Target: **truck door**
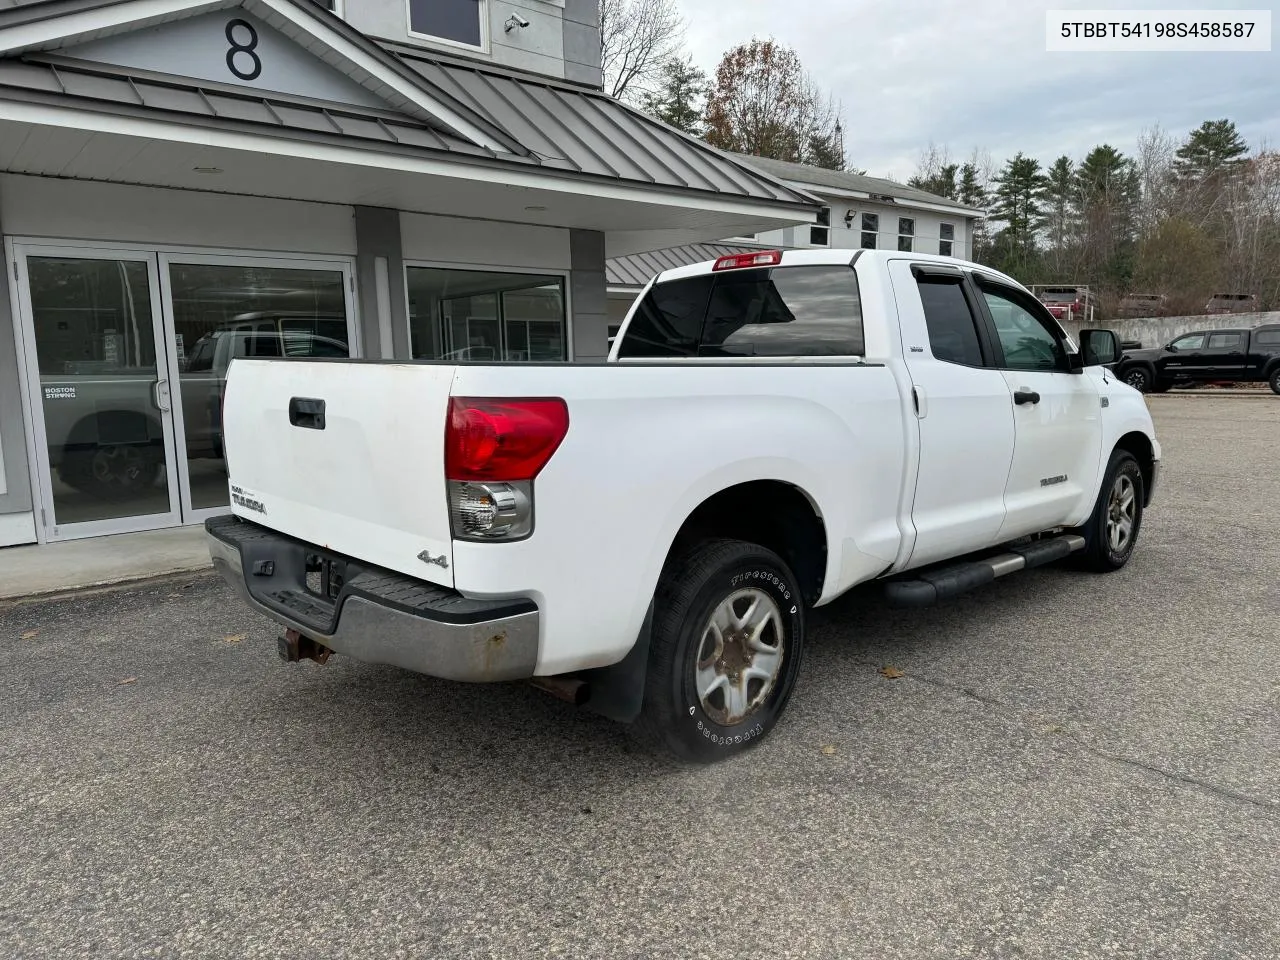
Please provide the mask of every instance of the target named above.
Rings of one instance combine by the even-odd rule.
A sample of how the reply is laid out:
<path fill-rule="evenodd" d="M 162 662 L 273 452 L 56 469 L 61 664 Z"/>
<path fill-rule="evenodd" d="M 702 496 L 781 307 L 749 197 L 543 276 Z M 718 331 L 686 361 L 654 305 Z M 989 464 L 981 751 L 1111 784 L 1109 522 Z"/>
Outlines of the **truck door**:
<path fill-rule="evenodd" d="M 1014 452 L 1014 413 L 1010 389 L 995 365 L 991 345 L 980 325 L 979 304 L 959 268 L 933 263 L 914 263 L 906 259 L 890 261 L 889 269 L 901 327 L 903 356 L 913 387 L 919 454 L 911 516 L 916 539 L 907 566 L 916 567 L 995 544 L 1005 520 L 1004 492 Z"/>
<path fill-rule="evenodd" d="M 1082 522 L 1092 508 L 1102 443 L 1101 397 L 1093 377 L 1071 370 L 1065 333 L 1034 298 L 1018 289 L 976 272 L 972 275 L 983 313 L 995 342 L 996 362 L 1012 394 L 1016 439 L 1013 459 L 1005 490 L 1005 520 L 998 537 L 1002 541 L 1044 531 L 1059 525 Z"/>
<path fill-rule="evenodd" d="M 1204 351 L 1207 334 L 1203 332 L 1196 332 L 1177 338 L 1171 343 L 1159 362 L 1163 368 L 1157 372 L 1165 382 L 1179 378 L 1200 379 L 1205 373 Z"/>
<path fill-rule="evenodd" d="M 1239 380 L 1245 376 L 1246 362 L 1246 339 L 1248 335 L 1246 331 L 1223 331 L 1210 333 L 1203 352 L 1205 376 L 1210 379 Z"/>

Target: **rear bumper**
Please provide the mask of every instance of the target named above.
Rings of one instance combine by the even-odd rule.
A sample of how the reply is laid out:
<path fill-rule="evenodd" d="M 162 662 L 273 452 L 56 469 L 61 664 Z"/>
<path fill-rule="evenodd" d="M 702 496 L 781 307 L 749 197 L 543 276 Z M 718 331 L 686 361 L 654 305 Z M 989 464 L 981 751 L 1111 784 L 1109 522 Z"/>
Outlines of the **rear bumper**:
<path fill-rule="evenodd" d="M 470 682 L 522 680 L 533 676 L 538 659 L 539 613 L 532 600 L 471 600 L 454 591 L 343 557 L 228 515 L 206 521 L 206 534 L 214 567 L 255 610 L 335 651 L 366 662 L 382 663 L 441 678 Z M 340 571 L 340 584 L 325 585 L 323 593 L 308 588 L 308 568 L 320 556 Z"/>

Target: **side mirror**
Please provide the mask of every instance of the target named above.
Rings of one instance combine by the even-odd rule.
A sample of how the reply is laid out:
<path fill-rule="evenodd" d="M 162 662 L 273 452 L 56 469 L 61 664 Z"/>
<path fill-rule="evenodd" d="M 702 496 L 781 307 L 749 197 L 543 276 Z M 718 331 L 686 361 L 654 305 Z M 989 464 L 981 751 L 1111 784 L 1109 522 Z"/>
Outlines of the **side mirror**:
<path fill-rule="evenodd" d="M 1102 329 L 1087 329 L 1080 332 L 1081 350 L 1086 366 L 1102 365 L 1107 366 L 1115 364 L 1120 358 L 1120 349 L 1118 337 L 1113 331 Z"/>
<path fill-rule="evenodd" d="M 1164 349 L 1170 352 L 1176 352 L 1179 350 L 1174 343 L 1170 342 L 1169 344 L 1165 345 Z"/>

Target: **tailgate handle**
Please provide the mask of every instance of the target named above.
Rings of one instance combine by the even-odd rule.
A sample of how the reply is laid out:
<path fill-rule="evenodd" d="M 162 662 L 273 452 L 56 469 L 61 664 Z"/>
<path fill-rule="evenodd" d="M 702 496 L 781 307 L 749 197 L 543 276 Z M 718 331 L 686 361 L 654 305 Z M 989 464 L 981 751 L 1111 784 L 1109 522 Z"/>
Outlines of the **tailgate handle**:
<path fill-rule="evenodd" d="M 289 401 L 289 420 L 291 425 L 302 428 L 321 430 L 325 430 L 325 401 L 321 399 L 294 397 Z"/>

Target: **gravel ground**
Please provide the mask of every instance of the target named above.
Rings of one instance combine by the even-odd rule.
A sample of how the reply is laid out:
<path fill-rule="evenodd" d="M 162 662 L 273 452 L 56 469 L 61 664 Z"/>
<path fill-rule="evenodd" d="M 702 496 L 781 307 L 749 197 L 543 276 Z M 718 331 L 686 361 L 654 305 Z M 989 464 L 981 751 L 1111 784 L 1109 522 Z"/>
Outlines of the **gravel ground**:
<path fill-rule="evenodd" d="M 203 579 L 0 608 L 0 957 L 116 957 L 797 957 L 1276 958 L 1280 937 L 1280 656 L 1277 651 L 1280 497 L 1280 397 L 1153 396 L 1165 457 L 1164 478 L 1133 563 L 1109 578 L 1052 569 L 1025 573 L 932 612 L 890 611 L 873 591 L 858 591 L 819 613 L 801 682 L 780 729 L 746 758 L 707 769 L 686 768 L 635 749 L 621 729 L 521 685 L 468 688 L 336 658 L 326 667 L 280 665 L 270 624 L 245 610 L 218 581 Z"/>

